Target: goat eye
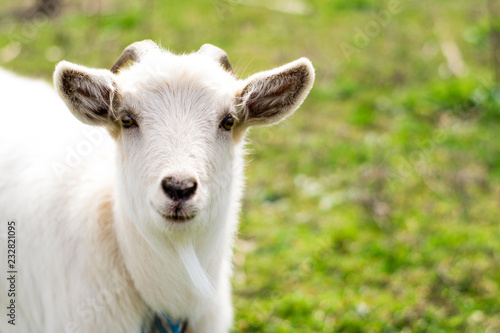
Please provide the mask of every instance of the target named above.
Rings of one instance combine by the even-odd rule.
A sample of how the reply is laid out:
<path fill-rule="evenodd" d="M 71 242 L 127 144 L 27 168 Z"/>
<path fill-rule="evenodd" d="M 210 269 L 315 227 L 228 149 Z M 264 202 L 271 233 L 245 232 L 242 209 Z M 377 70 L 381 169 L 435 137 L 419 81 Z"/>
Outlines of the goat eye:
<path fill-rule="evenodd" d="M 222 120 L 221 125 L 225 130 L 230 131 L 234 124 L 234 117 L 230 115 L 228 115 Z"/>
<path fill-rule="evenodd" d="M 121 122 L 123 127 L 126 128 L 133 127 L 131 126 L 136 125 L 136 123 L 134 119 L 129 113 L 125 113 L 121 118 Z"/>

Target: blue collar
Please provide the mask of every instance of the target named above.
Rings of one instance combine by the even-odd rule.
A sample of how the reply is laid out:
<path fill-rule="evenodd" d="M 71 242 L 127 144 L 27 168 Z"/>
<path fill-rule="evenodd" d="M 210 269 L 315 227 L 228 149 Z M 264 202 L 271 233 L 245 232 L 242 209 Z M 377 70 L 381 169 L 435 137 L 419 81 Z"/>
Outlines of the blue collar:
<path fill-rule="evenodd" d="M 186 331 L 188 324 L 187 320 L 180 320 L 175 324 L 168 315 L 164 314 L 154 314 L 154 316 L 149 323 L 145 322 L 144 323 L 141 329 L 141 333 L 183 333 Z"/>

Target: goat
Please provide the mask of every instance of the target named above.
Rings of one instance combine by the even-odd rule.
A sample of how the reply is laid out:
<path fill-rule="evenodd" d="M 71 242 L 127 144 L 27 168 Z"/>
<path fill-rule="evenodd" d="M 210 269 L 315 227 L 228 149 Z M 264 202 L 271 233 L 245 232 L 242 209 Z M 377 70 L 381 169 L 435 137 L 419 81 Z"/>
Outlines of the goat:
<path fill-rule="evenodd" d="M 167 329 L 177 332 L 229 332 L 233 315 L 230 286 L 232 249 L 236 231 L 243 186 L 243 166 L 245 135 L 249 127 L 274 124 L 292 114 L 301 104 L 311 89 L 314 79 L 314 70 L 309 60 L 302 58 L 280 67 L 255 74 L 243 80 L 237 77 L 224 51 L 207 43 L 191 54 L 175 55 L 162 49 L 149 39 L 129 45 L 111 70 L 93 69 L 64 61 L 57 64 L 54 74 L 55 92 L 43 82 L 22 78 L 4 70 L 0 70 L 0 88 L 4 95 L 2 113 L 5 124 L 1 132 L 0 165 L 0 211 L 2 222 L 14 223 L 16 235 L 15 296 L 5 293 L 9 288 L 5 279 L 0 279 L 0 303 L 3 309 L 15 300 L 15 327 L 4 318 L 0 322 L 0 332 L 49 332 L 163 332 Z M 1 245 L 2 265 L 7 262 L 6 245 Z"/>

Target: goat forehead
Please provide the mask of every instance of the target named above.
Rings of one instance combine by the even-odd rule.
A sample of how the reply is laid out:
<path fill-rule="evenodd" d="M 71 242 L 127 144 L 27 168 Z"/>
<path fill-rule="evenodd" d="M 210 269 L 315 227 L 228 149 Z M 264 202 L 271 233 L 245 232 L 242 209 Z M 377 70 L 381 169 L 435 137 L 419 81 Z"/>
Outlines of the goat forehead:
<path fill-rule="evenodd" d="M 148 85 L 141 85 L 138 89 L 123 92 L 121 104 L 122 109 L 133 114 L 139 122 L 147 122 L 160 121 L 166 124 L 170 124 L 169 127 L 175 127 L 184 124 L 202 124 L 209 123 L 228 113 L 233 109 L 234 97 L 231 93 L 225 92 L 221 89 L 215 89 L 209 86 L 201 85 L 196 82 L 182 81 L 178 80 L 171 83 L 160 82 Z"/>
<path fill-rule="evenodd" d="M 225 113 L 224 109 L 229 108 L 234 100 L 236 80 L 211 61 L 203 58 L 201 63 L 209 66 L 203 67 L 197 62 L 187 61 L 148 63 L 132 67 L 119 77 L 118 84 L 123 95 L 123 100 L 125 107 L 136 108 L 140 111 L 167 111 L 171 114 L 178 112 L 180 116 L 198 112 L 199 117 L 213 113 Z"/>
<path fill-rule="evenodd" d="M 140 62 L 134 64 L 128 68 L 120 72 L 119 77 L 123 78 L 125 82 L 136 83 L 142 83 L 146 81 L 154 82 L 156 80 L 172 83 L 185 80 L 192 82 L 198 82 L 204 84 L 216 86 L 223 86 L 232 85 L 236 82 L 236 78 L 231 74 L 226 71 L 217 63 L 212 59 L 199 54 L 175 55 L 164 51 L 163 53 L 150 55 Z"/>

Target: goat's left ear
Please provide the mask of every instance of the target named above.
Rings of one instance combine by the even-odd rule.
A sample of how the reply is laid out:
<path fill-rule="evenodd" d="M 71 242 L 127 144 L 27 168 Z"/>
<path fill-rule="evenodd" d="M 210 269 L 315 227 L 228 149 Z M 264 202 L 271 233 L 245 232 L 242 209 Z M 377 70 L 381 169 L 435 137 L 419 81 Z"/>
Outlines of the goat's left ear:
<path fill-rule="evenodd" d="M 56 67 L 54 74 L 54 86 L 61 97 L 75 117 L 86 124 L 112 127 L 115 117 L 114 109 L 117 102 L 117 95 L 114 74 L 107 70 L 97 69 L 92 69 L 64 61 L 61 61 Z"/>
<path fill-rule="evenodd" d="M 244 81 L 244 87 L 237 97 L 237 102 L 240 109 L 239 115 L 244 126 L 263 125 L 268 125 L 276 123 L 282 120 L 294 112 L 301 104 L 308 94 L 313 84 L 315 76 L 313 67 L 310 61 L 306 58 L 302 58 L 272 70 L 258 73 L 253 75 Z"/>

